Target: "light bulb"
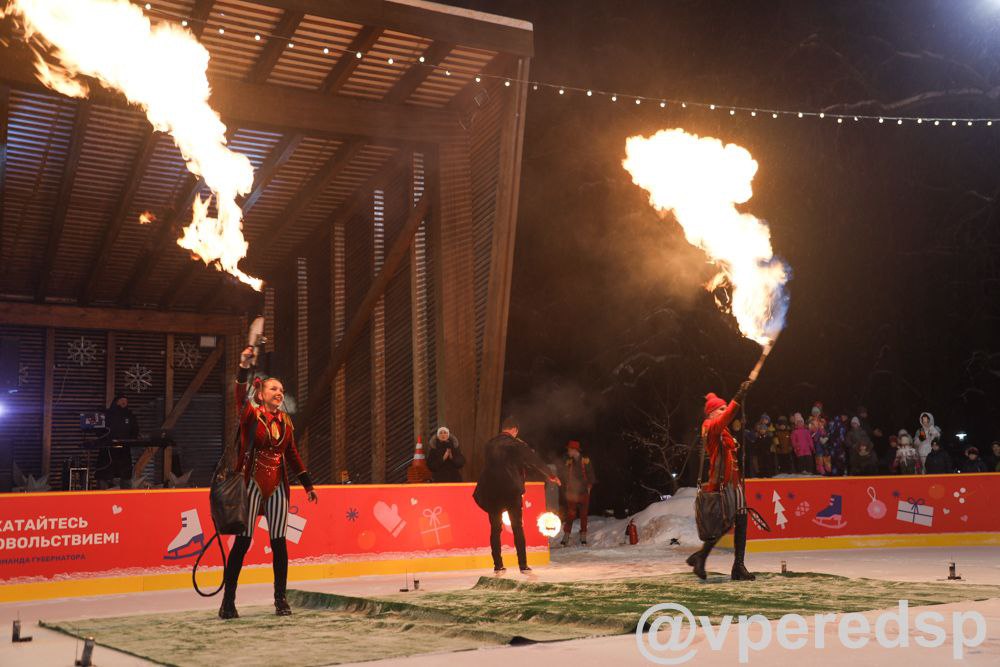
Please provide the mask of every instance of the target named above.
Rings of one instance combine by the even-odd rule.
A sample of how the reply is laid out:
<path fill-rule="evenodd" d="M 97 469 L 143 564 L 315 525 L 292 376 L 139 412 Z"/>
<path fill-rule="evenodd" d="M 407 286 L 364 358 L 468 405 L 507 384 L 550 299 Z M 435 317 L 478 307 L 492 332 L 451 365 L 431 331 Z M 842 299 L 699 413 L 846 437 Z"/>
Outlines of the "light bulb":
<path fill-rule="evenodd" d="M 361 51 L 357 51 L 355 55 L 357 59 L 361 59 L 363 57 L 363 53 Z"/>
<path fill-rule="evenodd" d="M 256 41 L 260 41 L 261 37 L 259 34 L 255 34 L 254 38 L 255 40 Z"/>

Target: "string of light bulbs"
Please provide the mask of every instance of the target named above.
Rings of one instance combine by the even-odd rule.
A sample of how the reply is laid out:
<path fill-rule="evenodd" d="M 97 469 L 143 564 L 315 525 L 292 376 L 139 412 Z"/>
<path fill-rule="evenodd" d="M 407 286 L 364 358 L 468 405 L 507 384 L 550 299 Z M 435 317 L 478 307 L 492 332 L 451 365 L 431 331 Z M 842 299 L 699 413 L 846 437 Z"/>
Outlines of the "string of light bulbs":
<path fill-rule="evenodd" d="M 732 117 L 741 116 L 776 119 L 787 118 L 828 120 L 837 124 L 869 122 L 901 126 L 907 124 L 956 127 L 993 126 L 994 122 L 1000 123 L 1000 117 L 915 116 L 907 115 L 842 113 L 723 104 L 644 95 L 627 94 L 563 84 L 556 84 L 486 73 L 481 71 L 426 62 L 424 55 L 377 57 L 362 51 L 354 51 L 334 45 L 323 45 L 306 39 L 299 41 L 326 55 L 352 55 L 359 60 L 377 61 L 390 66 L 398 65 L 402 69 L 413 67 L 425 67 L 449 77 L 456 74 L 471 78 L 478 84 L 487 79 L 502 82 L 506 88 L 516 84 L 527 85 L 533 93 L 551 91 L 562 97 L 577 95 L 590 99 L 602 99 L 614 104 L 649 105 L 663 109 L 700 109 L 727 114 Z M 209 19 L 197 20 L 166 10 L 155 8 L 151 2 L 144 5 L 147 14 L 179 22 L 182 27 L 198 24 L 214 29 L 221 35 L 237 35 L 258 42 L 265 38 L 287 40 L 287 48 L 298 48 L 293 37 L 258 30 L 227 17 L 226 25 L 209 25 Z"/>

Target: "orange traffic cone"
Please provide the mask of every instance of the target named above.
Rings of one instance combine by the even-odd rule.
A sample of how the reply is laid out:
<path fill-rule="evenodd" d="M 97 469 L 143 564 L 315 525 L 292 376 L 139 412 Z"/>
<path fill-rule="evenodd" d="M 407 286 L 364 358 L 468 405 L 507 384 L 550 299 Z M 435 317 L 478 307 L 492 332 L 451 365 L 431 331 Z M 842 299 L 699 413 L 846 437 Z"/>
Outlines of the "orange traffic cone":
<path fill-rule="evenodd" d="M 413 460 L 411 465 L 407 471 L 407 483 L 426 483 L 431 481 L 432 474 L 430 470 L 427 466 L 422 442 L 419 436 L 418 436 L 415 448 Z"/>

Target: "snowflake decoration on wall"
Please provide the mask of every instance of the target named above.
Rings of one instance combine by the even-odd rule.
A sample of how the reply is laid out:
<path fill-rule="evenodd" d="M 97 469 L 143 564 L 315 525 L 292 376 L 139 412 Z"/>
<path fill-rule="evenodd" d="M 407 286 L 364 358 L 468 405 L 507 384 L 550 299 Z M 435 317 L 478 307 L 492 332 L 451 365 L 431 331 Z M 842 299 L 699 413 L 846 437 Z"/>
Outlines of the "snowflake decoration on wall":
<path fill-rule="evenodd" d="M 353 522 L 358 519 L 359 513 L 357 509 L 352 507 L 346 512 L 346 517 L 348 521 Z"/>
<path fill-rule="evenodd" d="M 68 344 L 68 358 L 74 363 L 78 363 L 81 367 L 94 361 L 96 357 L 97 349 L 95 344 L 91 341 L 82 336 L 78 339 L 71 340 Z"/>
<path fill-rule="evenodd" d="M 179 341 L 174 349 L 174 368 L 180 368 L 184 367 L 193 369 L 200 360 L 201 356 L 200 350 L 192 343 L 185 341 Z"/>
<path fill-rule="evenodd" d="M 28 384 L 30 376 L 30 368 L 28 364 L 23 362 L 19 363 L 18 372 L 18 387 L 21 388 L 25 387 Z"/>
<path fill-rule="evenodd" d="M 137 363 L 125 370 L 125 379 L 127 388 L 139 394 L 152 386 L 152 374 L 149 369 Z"/>

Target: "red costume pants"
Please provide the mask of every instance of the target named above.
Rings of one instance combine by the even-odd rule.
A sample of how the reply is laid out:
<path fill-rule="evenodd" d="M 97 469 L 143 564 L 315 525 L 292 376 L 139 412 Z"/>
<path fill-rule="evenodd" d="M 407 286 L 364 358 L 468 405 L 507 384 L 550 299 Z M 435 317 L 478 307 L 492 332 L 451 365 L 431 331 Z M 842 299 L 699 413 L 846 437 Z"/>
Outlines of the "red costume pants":
<path fill-rule="evenodd" d="M 566 503 L 564 526 L 564 531 L 565 535 L 569 535 L 572 531 L 573 525 L 578 515 L 580 519 L 580 533 L 587 533 L 587 525 L 589 506 L 589 494 L 586 494 L 573 501 L 567 498 Z"/>

